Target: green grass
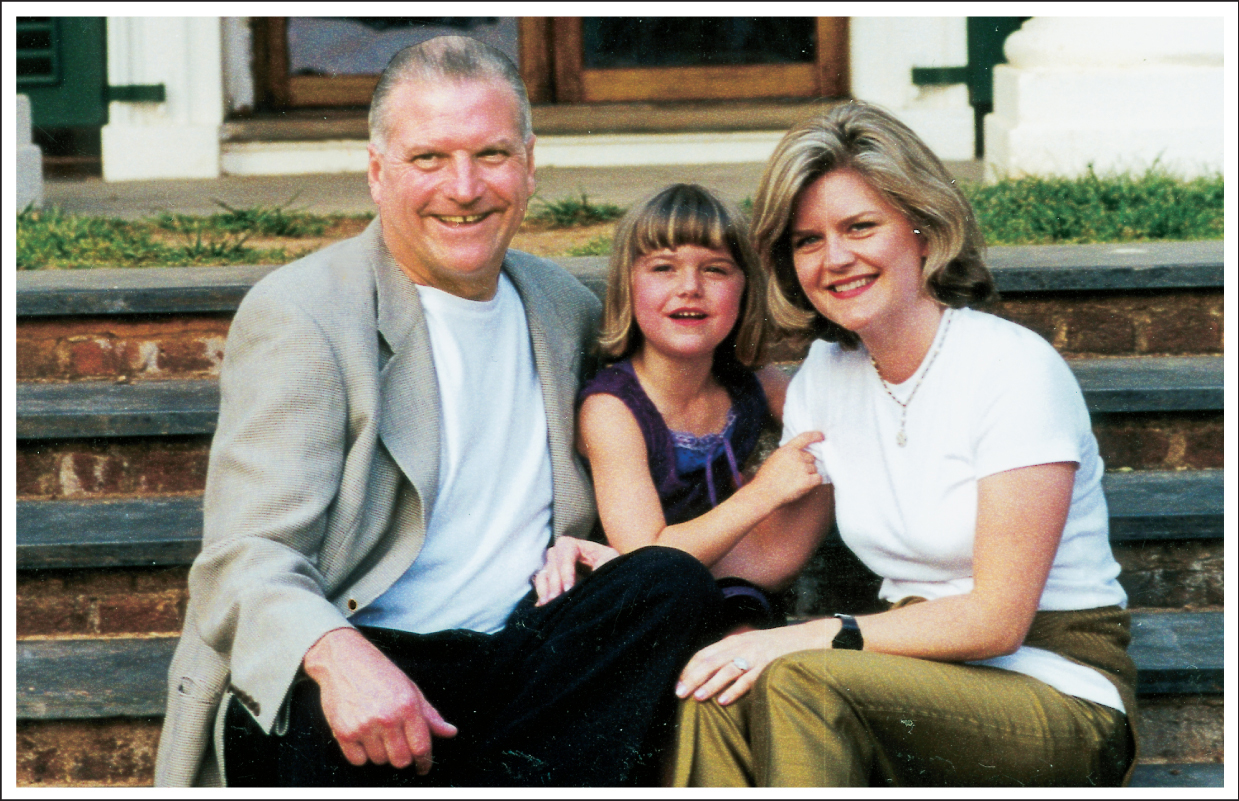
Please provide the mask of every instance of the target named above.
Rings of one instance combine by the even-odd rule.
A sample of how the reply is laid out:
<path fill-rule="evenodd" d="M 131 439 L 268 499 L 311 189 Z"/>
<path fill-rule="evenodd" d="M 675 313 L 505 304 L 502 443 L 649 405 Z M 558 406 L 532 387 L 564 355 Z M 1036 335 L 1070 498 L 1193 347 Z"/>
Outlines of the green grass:
<path fill-rule="evenodd" d="M 961 185 L 974 207 L 988 244 L 997 245 L 1220 239 L 1223 234 L 1223 178 L 1219 175 L 1188 180 L 1176 178 L 1155 167 L 1139 175 L 1098 175 L 1092 171 L 1075 179 L 1031 177 L 1005 180 L 989 185 Z M 54 208 L 42 211 L 27 209 L 17 215 L 17 269 L 166 266 L 286 263 L 301 254 L 284 248 L 259 249 L 247 244 L 255 236 L 305 237 L 320 236 L 348 215 L 319 215 L 287 208 L 292 200 L 282 206 L 235 209 L 220 203 L 224 211 L 205 217 L 166 213 L 141 221 L 71 215 Z M 591 202 L 583 191 L 580 196 L 547 202 L 536 197 L 529 218 L 554 229 L 585 226 L 617 219 L 625 210 L 617 205 Z M 569 256 L 608 255 L 612 243 L 606 235 L 569 249 Z M 751 198 L 740 205 L 751 211 Z"/>
<path fill-rule="evenodd" d="M 1220 239 L 1223 235 L 1223 178 L 1219 175 L 1186 180 L 1173 177 L 1154 167 L 1140 175 L 1097 175 L 1091 168 L 1086 175 L 1073 179 L 1032 177 L 1004 180 L 991 185 L 963 185 L 989 245 L 1005 245 L 1068 243 L 1110 243 L 1131 241 Z"/>
<path fill-rule="evenodd" d="M 165 213 L 144 221 L 71 215 L 54 208 L 41 211 L 29 209 L 17 214 L 17 269 L 66 269 L 100 267 L 147 267 L 285 263 L 301 255 L 286 248 L 256 248 L 246 244 L 252 236 L 308 237 L 321 235 L 347 215 L 316 215 L 298 211 L 290 212 L 284 207 L 258 207 L 238 210 L 223 205 L 225 212 L 204 217 Z"/>
<path fill-rule="evenodd" d="M 281 206 L 266 207 L 260 206 L 244 209 L 235 209 L 220 201 L 214 202 L 226 211 L 204 218 L 196 217 L 191 219 L 202 221 L 200 225 L 204 230 L 265 236 L 294 237 L 321 236 L 341 215 L 324 216 L 297 210 L 287 210 L 296 197 Z M 186 215 L 164 213 L 155 218 L 155 224 L 162 229 L 176 231 L 185 228 L 188 219 Z"/>
<path fill-rule="evenodd" d="M 612 244 L 612 237 L 608 235 L 601 235 L 590 240 L 582 245 L 570 247 L 566 255 L 569 256 L 605 256 L 610 255 Z"/>
<path fill-rule="evenodd" d="M 614 204 L 591 202 L 583 190 L 578 198 L 568 197 L 553 201 L 547 201 L 535 196 L 534 203 L 538 205 L 527 214 L 530 220 L 544 223 L 553 228 L 565 228 L 595 224 L 617 219 L 625 213 L 625 209 Z"/>

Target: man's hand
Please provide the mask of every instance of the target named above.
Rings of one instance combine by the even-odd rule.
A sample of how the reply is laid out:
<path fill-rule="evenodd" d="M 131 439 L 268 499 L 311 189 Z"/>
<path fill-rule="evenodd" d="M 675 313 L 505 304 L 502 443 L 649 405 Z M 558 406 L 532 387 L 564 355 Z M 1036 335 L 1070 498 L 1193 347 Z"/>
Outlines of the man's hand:
<path fill-rule="evenodd" d="M 583 565 L 592 570 L 597 568 L 619 555 L 618 551 L 608 546 L 586 540 L 561 536 L 552 547 L 547 550 L 544 566 L 535 574 L 532 580 L 538 597 L 537 606 L 543 605 L 571 589 L 577 578 L 577 565 Z"/>
<path fill-rule="evenodd" d="M 406 674 L 355 629 L 343 628 L 328 632 L 308 650 L 303 660 L 306 673 L 320 685 L 323 711 L 346 759 L 355 766 L 362 766 L 368 761 L 404 768 L 413 763 L 419 776 L 428 773 L 432 764 L 432 737 L 454 737 L 458 730 L 445 721 Z"/>

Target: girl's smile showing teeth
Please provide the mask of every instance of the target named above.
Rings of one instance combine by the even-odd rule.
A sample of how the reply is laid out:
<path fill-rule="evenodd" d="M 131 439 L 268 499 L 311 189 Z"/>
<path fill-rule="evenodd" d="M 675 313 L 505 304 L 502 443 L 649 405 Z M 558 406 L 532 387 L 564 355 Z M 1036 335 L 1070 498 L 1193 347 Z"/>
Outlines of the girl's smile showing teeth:
<path fill-rule="evenodd" d="M 673 312 L 669 316 L 673 319 L 691 321 L 697 321 L 706 319 L 707 315 L 705 312 L 696 310 L 678 310 Z"/>

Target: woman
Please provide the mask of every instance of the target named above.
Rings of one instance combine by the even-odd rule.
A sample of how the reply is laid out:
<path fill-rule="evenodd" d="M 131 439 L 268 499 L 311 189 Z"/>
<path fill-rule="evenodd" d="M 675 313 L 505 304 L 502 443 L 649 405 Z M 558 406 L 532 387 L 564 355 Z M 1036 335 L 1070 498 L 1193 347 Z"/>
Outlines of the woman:
<path fill-rule="evenodd" d="M 1133 759 L 1134 667 L 1126 653 L 1130 624 L 1109 543 L 1101 464 L 1081 392 L 1066 364 L 1043 339 L 1017 325 L 971 309 L 994 296 L 993 281 L 981 260 L 982 238 L 969 205 L 937 158 L 907 127 L 880 109 L 852 102 L 790 131 L 773 155 L 754 203 L 754 240 L 769 281 L 771 314 L 782 326 L 818 337 L 787 393 L 783 441 L 810 429 L 824 432 L 824 442 L 810 446 L 826 484 L 767 519 L 773 529 L 825 532 L 834 518 L 845 543 L 884 580 L 879 593 L 888 610 L 857 618 L 841 615 L 784 628 L 733 635 L 699 652 L 681 674 L 682 715 L 673 780 L 680 785 L 1071 785 L 1120 783 Z"/>

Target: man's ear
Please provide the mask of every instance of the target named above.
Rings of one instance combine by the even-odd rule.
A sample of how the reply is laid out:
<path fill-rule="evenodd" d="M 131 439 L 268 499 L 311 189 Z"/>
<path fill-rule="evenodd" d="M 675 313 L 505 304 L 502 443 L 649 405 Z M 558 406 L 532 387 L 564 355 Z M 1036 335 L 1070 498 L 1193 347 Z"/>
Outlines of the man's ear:
<path fill-rule="evenodd" d="M 371 196 L 374 203 L 381 206 L 382 188 L 382 155 L 371 142 L 367 148 L 369 158 L 367 176 Z"/>
<path fill-rule="evenodd" d="M 532 196 L 536 188 L 534 153 L 534 145 L 537 137 L 531 134 L 525 145 L 527 164 L 527 178 L 528 192 Z"/>

